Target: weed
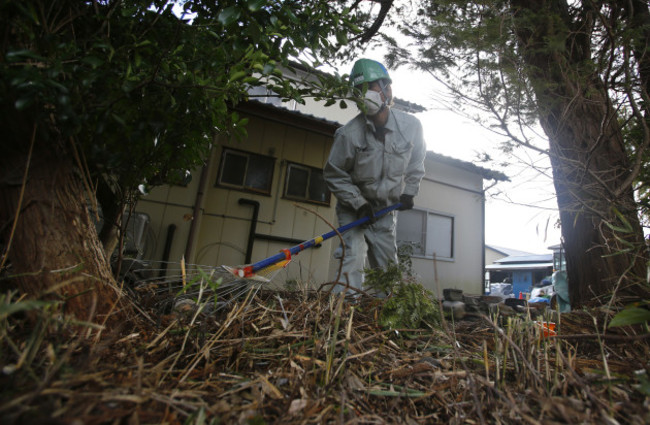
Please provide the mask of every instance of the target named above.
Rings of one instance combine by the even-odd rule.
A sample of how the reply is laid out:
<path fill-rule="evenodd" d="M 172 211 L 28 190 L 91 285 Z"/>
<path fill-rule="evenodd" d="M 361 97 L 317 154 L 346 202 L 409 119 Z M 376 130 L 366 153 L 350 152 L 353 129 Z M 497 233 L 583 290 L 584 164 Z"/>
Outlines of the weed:
<path fill-rule="evenodd" d="M 432 326 L 440 326 L 440 313 L 439 306 L 432 293 L 417 282 L 413 271 L 411 258 L 413 250 L 413 245 L 402 245 L 398 251 L 398 264 L 391 263 L 384 269 L 375 269 L 365 270 L 365 282 L 369 287 L 382 294 L 387 294 L 388 296 L 384 303 L 379 319 L 380 326 L 390 328 L 418 328 L 425 324 Z"/>
<path fill-rule="evenodd" d="M 187 295 L 194 296 L 190 298 L 197 304 L 200 304 L 204 295 L 210 298 L 206 301 L 204 307 L 209 307 L 210 302 L 215 310 L 218 306 L 218 290 L 223 280 L 223 278 L 214 279 L 214 270 L 209 274 L 204 271 L 200 268 L 198 268 L 198 275 L 193 278 L 188 284 L 184 284 L 182 288 L 178 291 L 177 296 Z M 196 291 L 196 286 L 198 282 L 199 288 L 198 294 Z M 183 276 L 183 282 L 187 282 L 185 276 Z"/>
<path fill-rule="evenodd" d="M 383 306 L 379 320 L 380 325 L 389 328 L 417 328 L 421 327 L 423 323 L 432 326 L 438 326 L 440 323 L 440 312 L 438 307 L 438 303 L 434 300 L 433 294 L 418 283 L 412 282 L 399 285 L 391 297 L 386 300 Z"/>

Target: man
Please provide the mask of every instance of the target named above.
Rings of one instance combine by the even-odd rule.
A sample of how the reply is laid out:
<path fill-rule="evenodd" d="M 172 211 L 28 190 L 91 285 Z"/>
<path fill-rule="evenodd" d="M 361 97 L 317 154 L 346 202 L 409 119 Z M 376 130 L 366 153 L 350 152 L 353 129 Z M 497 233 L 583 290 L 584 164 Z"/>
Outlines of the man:
<path fill-rule="evenodd" d="M 413 116 L 393 109 L 392 82 L 385 67 L 379 62 L 368 59 L 360 59 L 354 64 L 350 77 L 350 84 L 363 92 L 365 110 L 337 131 L 324 174 L 328 187 L 338 200 L 336 211 L 340 227 L 366 215 L 371 218 L 369 225 L 353 228 L 344 233 L 345 255 L 343 262 L 343 273 L 347 273 L 348 284 L 352 287 L 362 289 L 366 256 L 371 268 L 383 268 L 391 262 L 397 262 L 396 231 L 396 214 L 392 212 L 375 220 L 374 212 L 401 201 L 400 210 L 411 209 L 424 173 L 424 160 L 426 151 L 421 123 Z"/>

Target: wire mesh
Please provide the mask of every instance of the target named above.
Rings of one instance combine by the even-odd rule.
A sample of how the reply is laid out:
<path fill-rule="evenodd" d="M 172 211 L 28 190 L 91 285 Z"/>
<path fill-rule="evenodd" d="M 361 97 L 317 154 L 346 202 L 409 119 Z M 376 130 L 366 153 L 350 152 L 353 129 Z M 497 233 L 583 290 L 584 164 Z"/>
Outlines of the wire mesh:
<path fill-rule="evenodd" d="M 129 288 L 139 295 L 153 301 L 157 310 L 163 313 L 169 313 L 177 306 L 190 301 L 197 303 L 206 303 L 202 307 L 205 313 L 217 311 L 227 306 L 232 302 L 241 298 L 251 291 L 255 294 L 267 280 L 262 278 L 254 279 L 245 279 L 237 276 L 223 266 L 212 266 L 180 262 L 133 262 L 127 264 L 128 269 L 120 273 L 124 280 L 125 287 Z"/>

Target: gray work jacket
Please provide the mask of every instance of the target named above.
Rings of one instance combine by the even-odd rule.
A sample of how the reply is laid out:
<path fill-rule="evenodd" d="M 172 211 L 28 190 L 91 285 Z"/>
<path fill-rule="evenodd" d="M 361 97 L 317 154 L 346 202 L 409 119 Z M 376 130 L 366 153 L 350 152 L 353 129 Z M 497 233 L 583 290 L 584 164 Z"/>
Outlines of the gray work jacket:
<path fill-rule="evenodd" d="M 424 162 L 426 151 L 421 123 L 416 117 L 391 108 L 388 120 L 385 126 L 386 132 L 385 139 L 383 143 L 374 136 L 375 126 L 364 114 L 359 114 L 344 126 L 336 131 L 333 145 L 324 170 L 324 177 L 330 190 L 344 206 L 357 210 L 367 201 L 375 208 L 382 208 L 397 203 L 401 194 L 417 195 L 421 180 L 425 173 Z"/>

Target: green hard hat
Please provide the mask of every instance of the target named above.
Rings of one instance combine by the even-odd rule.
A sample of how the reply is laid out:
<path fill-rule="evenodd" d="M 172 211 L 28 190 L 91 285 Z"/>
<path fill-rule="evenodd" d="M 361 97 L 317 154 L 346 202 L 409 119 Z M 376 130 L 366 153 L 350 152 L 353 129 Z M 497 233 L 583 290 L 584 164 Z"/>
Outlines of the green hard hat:
<path fill-rule="evenodd" d="M 358 59 L 355 63 L 350 74 L 350 83 L 352 86 L 356 86 L 382 79 L 386 79 L 390 84 L 392 82 L 386 69 L 382 64 L 374 60 L 368 59 Z"/>

